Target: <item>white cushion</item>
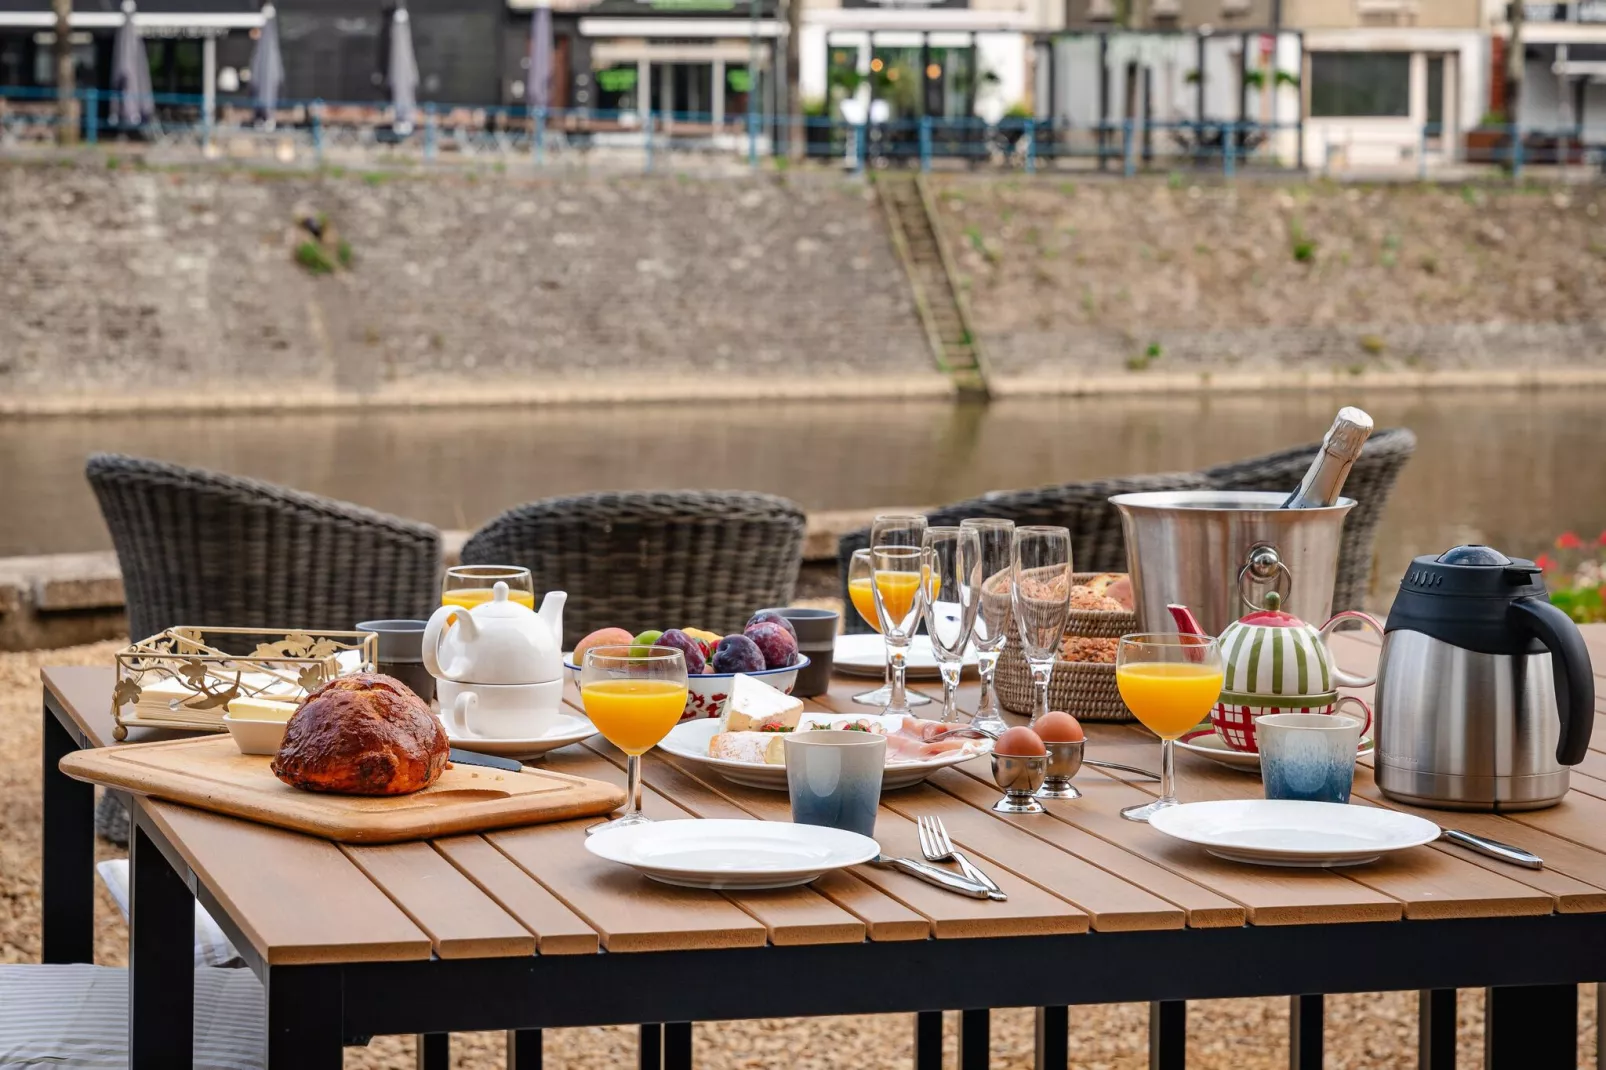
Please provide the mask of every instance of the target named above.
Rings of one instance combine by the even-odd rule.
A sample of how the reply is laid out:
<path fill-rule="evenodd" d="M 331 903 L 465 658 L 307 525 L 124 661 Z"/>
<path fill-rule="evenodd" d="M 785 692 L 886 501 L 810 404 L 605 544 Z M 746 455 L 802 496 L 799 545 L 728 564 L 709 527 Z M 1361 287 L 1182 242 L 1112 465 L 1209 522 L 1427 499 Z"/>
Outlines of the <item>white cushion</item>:
<path fill-rule="evenodd" d="M 127 970 L 74 963 L 70 965 L 0 965 L 0 1068 L 75 1068 L 79 1070 L 124 1070 L 128 1067 L 127 1030 L 129 1000 Z M 204 967 L 195 971 L 194 1066 L 198 1070 L 257 1070 L 265 1064 L 264 990 L 249 970 Z"/>
<path fill-rule="evenodd" d="M 231 967 L 243 966 L 243 959 L 204 907 L 198 901 L 195 905 L 194 944 L 194 965 L 198 967 L 208 966 Z M 128 859 L 114 859 L 98 863 L 96 869 L 126 921 L 129 917 L 130 885 Z"/>

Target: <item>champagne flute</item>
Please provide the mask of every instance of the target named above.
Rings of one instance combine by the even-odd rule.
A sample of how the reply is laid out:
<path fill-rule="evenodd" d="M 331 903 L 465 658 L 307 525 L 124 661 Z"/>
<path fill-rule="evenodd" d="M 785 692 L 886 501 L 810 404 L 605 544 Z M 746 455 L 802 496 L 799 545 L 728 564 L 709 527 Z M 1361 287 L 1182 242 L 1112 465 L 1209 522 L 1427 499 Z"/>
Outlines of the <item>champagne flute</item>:
<path fill-rule="evenodd" d="M 854 552 L 850 561 L 848 583 L 850 600 L 862 618 L 877 632 L 881 631 L 872 589 L 874 569 L 868 548 Z M 874 518 L 871 533 L 871 545 L 878 545 L 877 536 L 888 540 L 890 545 L 918 546 L 926 525 L 926 517 L 916 514 L 881 514 Z M 885 707 L 890 704 L 892 670 L 890 652 L 887 652 L 883 686 L 853 695 L 851 700 L 862 705 Z M 909 707 L 916 707 L 930 704 L 930 699 L 918 693 L 910 693 L 905 696 Z"/>
<path fill-rule="evenodd" d="M 1012 559 L 1011 605 L 1019 636 L 1037 693 L 1037 700 L 1031 723 L 1035 724 L 1048 710 L 1048 687 L 1068 619 L 1072 570 L 1072 555 L 1069 529 L 1063 527 L 1043 526 L 1017 527 Z"/>
<path fill-rule="evenodd" d="M 600 646 L 586 651 L 581 671 L 580 690 L 585 712 L 601 734 L 627 755 L 627 803 L 623 816 L 588 827 L 587 834 L 651 822 L 640 808 L 640 757 L 664 738 L 683 716 L 687 699 L 687 669 L 682 651 L 667 647 Z"/>
<path fill-rule="evenodd" d="M 976 727 L 1001 733 L 1006 727 L 994 688 L 994 674 L 1002 648 L 1006 640 L 1010 614 L 1011 567 L 1016 527 L 1011 520 L 992 518 L 971 518 L 961 521 L 960 529 L 972 531 L 978 536 L 982 579 L 972 641 L 977 651 L 981 690 L 971 723 Z"/>
<path fill-rule="evenodd" d="M 881 631 L 886 641 L 892 666 L 892 693 L 883 714 L 906 715 L 910 713 L 906 688 L 906 667 L 908 646 L 919 626 L 923 611 L 927 584 L 926 572 L 930 567 L 930 552 L 919 547 L 901 546 L 875 546 L 870 549 L 873 568 L 873 591 Z"/>
<path fill-rule="evenodd" d="M 1174 742 L 1206 718 L 1220 696 L 1223 680 L 1223 665 L 1219 644 L 1214 637 L 1172 633 L 1134 633 L 1120 638 L 1117 654 L 1117 684 L 1123 701 L 1139 721 L 1161 738 L 1161 796 L 1151 803 L 1123 808 L 1122 816 L 1132 821 L 1147 821 L 1154 812 L 1176 805 L 1174 778 Z"/>
<path fill-rule="evenodd" d="M 976 623 L 982 574 L 980 541 L 976 531 L 959 527 L 930 527 L 923 536 L 923 546 L 929 558 L 925 579 L 925 625 L 944 686 L 944 707 L 938 721 L 948 723 L 958 721 L 957 693 L 964 655 Z"/>

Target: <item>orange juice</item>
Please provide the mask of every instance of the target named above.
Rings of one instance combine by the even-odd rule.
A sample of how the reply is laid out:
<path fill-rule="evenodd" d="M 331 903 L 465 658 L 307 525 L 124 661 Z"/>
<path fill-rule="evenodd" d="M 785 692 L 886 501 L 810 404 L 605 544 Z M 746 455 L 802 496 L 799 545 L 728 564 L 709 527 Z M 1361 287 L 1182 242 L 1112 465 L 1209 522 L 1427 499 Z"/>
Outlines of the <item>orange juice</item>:
<path fill-rule="evenodd" d="M 912 573 L 884 572 L 880 573 L 876 581 L 891 616 L 898 620 L 908 612 L 918 591 L 919 579 Z M 871 577 L 861 576 L 851 580 L 849 584 L 850 600 L 862 618 L 876 631 L 881 631 L 871 584 Z M 931 586 L 933 596 L 940 588 L 940 577 L 933 580 Z"/>
<path fill-rule="evenodd" d="M 1223 670 L 1216 665 L 1185 663 L 1140 663 L 1121 666 L 1117 672 L 1117 683 L 1122 699 L 1139 721 L 1163 739 L 1176 739 L 1200 723 L 1209 713 L 1219 696 L 1223 681 Z"/>
<path fill-rule="evenodd" d="M 602 680 L 583 686 L 581 694 L 586 713 L 606 739 L 629 755 L 641 755 L 654 746 L 678 723 L 684 711 L 687 698 L 687 685 L 666 680 Z"/>
<path fill-rule="evenodd" d="M 483 588 L 463 588 L 447 591 L 442 598 L 443 605 L 469 609 L 492 600 L 493 596 L 493 589 L 489 587 Z M 535 607 L 534 594 L 529 591 L 509 589 L 508 600 L 522 604 L 533 611 Z"/>

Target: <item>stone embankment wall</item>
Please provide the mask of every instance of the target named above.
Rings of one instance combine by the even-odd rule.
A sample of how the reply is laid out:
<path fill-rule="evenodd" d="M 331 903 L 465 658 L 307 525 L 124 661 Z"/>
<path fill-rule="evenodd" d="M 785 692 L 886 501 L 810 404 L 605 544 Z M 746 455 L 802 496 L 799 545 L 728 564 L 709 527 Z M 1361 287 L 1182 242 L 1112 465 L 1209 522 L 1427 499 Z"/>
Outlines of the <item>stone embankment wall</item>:
<path fill-rule="evenodd" d="M 1187 179 L 1137 181 L 942 177 L 933 183 L 934 199 L 978 335 L 1000 381 L 1126 379 L 1135 390 L 1156 379 L 1263 376 L 1312 381 L 1414 377 L 1418 372 L 1484 373 L 1490 380 L 1519 368 L 1606 370 L 1606 191 L 1599 187 L 1371 186 L 1193 183 Z"/>
<path fill-rule="evenodd" d="M 0 164 L 0 403 L 73 396 L 107 401 L 217 394 L 248 402 L 276 398 L 316 404 L 337 396 L 423 398 L 460 394 L 516 397 L 791 396 L 833 380 L 880 380 L 913 393 L 945 393 L 872 190 L 836 175 L 775 176 L 753 179 L 575 177 L 534 179 L 491 174 L 407 175 L 147 169 L 109 158 L 75 165 Z M 295 260 L 298 247 L 311 238 L 305 219 L 335 229 L 323 243 L 332 273 L 316 274 Z M 342 242 L 351 255 L 349 269 L 339 265 Z"/>

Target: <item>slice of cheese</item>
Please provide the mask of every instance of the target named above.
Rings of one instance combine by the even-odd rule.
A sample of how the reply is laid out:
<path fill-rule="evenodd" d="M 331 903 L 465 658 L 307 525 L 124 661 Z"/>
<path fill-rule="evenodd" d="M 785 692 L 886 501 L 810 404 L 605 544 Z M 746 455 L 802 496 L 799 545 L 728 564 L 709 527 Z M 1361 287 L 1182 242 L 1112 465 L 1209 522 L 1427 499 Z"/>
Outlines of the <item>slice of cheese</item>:
<path fill-rule="evenodd" d="M 710 739 L 709 757 L 754 764 L 784 765 L 784 743 L 787 733 L 746 731 L 718 733 Z"/>
<path fill-rule="evenodd" d="M 745 674 L 736 674 L 732 681 L 730 695 L 725 707 L 722 726 L 727 733 L 755 730 L 765 724 L 774 723 L 785 729 L 796 729 L 805 708 L 801 700 L 792 697 L 760 680 Z"/>
<path fill-rule="evenodd" d="M 229 701 L 227 708 L 230 717 L 235 720 L 287 721 L 298 707 L 298 703 L 263 699 L 242 698 Z"/>

